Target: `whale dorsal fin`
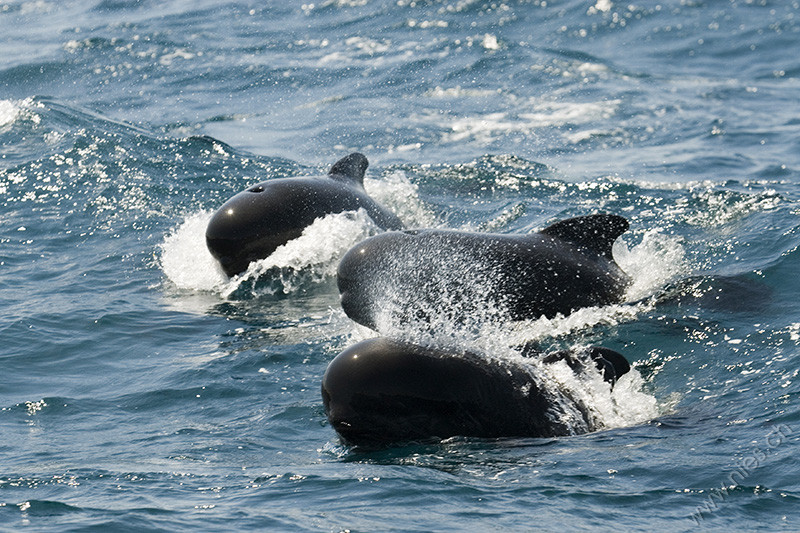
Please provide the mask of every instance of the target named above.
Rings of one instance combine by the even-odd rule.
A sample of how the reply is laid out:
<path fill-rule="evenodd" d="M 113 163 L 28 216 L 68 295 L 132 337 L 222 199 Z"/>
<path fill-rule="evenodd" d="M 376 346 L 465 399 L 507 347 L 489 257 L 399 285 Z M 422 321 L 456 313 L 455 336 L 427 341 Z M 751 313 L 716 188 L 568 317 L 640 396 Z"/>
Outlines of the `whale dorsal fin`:
<path fill-rule="evenodd" d="M 369 164 L 366 156 L 358 152 L 354 152 L 336 162 L 331 168 L 328 175 L 332 177 L 344 178 L 355 182 L 363 186 L 363 181 L 366 170 Z"/>
<path fill-rule="evenodd" d="M 614 385 L 621 376 L 630 371 L 631 367 L 626 358 L 620 353 L 605 347 L 591 346 L 588 349 L 588 355 L 595 363 L 597 367 L 603 374 L 603 379 L 608 382 Z"/>
<path fill-rule="evenodd" d="M 612 248 L 615 240 L 629 228 L 629 222 L 621 216 L 610 214 L 596 214 L 572 218 L 557 222 L 543 229 L 540 233 L 566 241 L 591 250 L 609 259 L 613 259 Z"/>

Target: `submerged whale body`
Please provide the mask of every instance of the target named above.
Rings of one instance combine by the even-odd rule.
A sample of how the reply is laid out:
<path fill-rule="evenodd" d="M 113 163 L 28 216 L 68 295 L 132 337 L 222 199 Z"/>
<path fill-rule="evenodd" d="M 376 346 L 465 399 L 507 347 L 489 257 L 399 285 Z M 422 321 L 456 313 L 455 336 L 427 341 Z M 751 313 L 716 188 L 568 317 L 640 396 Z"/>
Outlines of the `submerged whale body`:
<path fill-rule="evenodd" d="M 371 447 L 413 441 L 425 441 L 456 436 L 488 438 L 513 437 L 552 437 L 576 433 L 575 428 L 562 422 L 555 407 L 559 400 L 544 386 L 524 363 L 491 361 L 476 354 L 431 349 L 383 338 L 373 338 L 359 343 L 343 351 L 329 364 L 322 381 L 322 395 L 325 411 L 332 426 L 346 444 Z M 599 372 L 611 385 L 631 367 L 621 354 L 605 348 L 591 347 L 582 352 L 560 351 L 546 356 L 541 360 L 548 363 L 565 360 L 575 373 Z M 586 432 L 598 428 L 585 407 L 577 405 Z"/>
<path fill-rule="evenodd" d="M 261 182 L 234 196 L 224 203 L 213 216 L 206 229 L 206 242 L 209 250 L 220 264 L 227 275 L 232 276 L 246 270 L 251 262 L 268 257 L 280 246 L 300 236 L 305 228 L 321 217 L 331 214 L 364 209 L 377 226 L 383 229 L 400 230 L 404 226 L 398 217 L 369 197 L 363 187 L 363 179 L 368 163 L 367 158 L 359 153 L 352 153 L 334 164 L 326 176 L 282 178 Z"/>
<path fill-rule="evenodd" d="M 613 260 L 612 244 L 630 226 L 623 217 L 607 214 L 596 214 L 559 221 L 536 233 L 517 235 L 478 233 L 428 229 L 385 233 L 364 240 L 347 252 L 339 264 L 337 280 L 343 309 L 350 318 L 363 325 L 380 331 L 386 320 L 394 326 L 411 322 L 423 323 L 438 314 L 452 315 L 457 318 L 481 316 L 493 312 L 505 319 L 517 320 L 564 315 L 583 307 L 607 305 L 621 301 L 631 280 Z"/>

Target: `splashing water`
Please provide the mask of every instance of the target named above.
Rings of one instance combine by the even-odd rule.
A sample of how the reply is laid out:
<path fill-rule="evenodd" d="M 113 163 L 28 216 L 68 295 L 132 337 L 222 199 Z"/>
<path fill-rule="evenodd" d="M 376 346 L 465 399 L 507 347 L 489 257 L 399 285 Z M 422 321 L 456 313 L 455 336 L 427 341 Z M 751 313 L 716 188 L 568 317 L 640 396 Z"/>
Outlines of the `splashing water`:
<path fill-rule="evenodd" d="M 166 237 L 160 247 L 160 265 L 167 278 L 179 289 L 215 293 L 224 298 L 234 296 L 254 296 L 278 292 L 289 294 L 308 282 L 317 283 L 335 276 L 339 260 L 347 250 L 358 242 L 380 231 L 364 210 L 334 214 L 318 219 L 297 238 L 278 248 L 267 258 L 251 263 L 247 271 L 228 279 L 205 245 L 205 230 L 214 213 L 209 210 L 188 215 L 182 224 Z M 402 171 L 394 171 L 379 179 L 365 178 L 364 186 L 370 196 L 399 215 L 408 226 L 436 226 L 435 217 L 420 199 L 418 189 Z"/>
<path fill-rule="evenodd" d="M 562 414 L 561 421 L 576 432 L 627 426 L 647 421 L 661 414 L 661 409 L 656 398 L 644 390 L 644 380 L 639 372 L 633 369 L 619 378 L 613 387 L 603 379 L 600 373 L 589 371 L 579 374 L 575 372 L 563 361 L 548 364 L 538 363 L 538 371 L 544 383 L 559 392 L 559 404 Z M 579 416 L 575 413 L 586 413 L 586 417 Z"/>
<path fill-rule="evenodd" d="M 687 271 L 684 248 L 678 238 L 665 235 L 657 230 L 649 230 L 640 243 L 629 248 L 621 239 L 614 246 L 614 259 L 633 280 L 625 297 L 630 303 L 580 309 L 567 316 L 558 316 L 552 319 L 542 318 L 517 324 L 505 339 L 515 345 L 555 337 L 563 337 L 601 325 L 611 326 L 634 320 L 639 315 L 653 308 L 654 302 L 649 297 L 669 282 Z M 578 375 L 563 361 L 548 364 L 538 363 L 538 370 L 545 385 L 560 393 L 561 420 L 574 430 L 583 430 L 622 427 L 645 422 L 663 413 L 669 407 L 658 403 L 657 399 L 644 389 L 645 381 L 635 367 L 619 378 L 613 387 L 603 379 L 599 372 L 588 372 Z M 588 413 L 588 423 L 581 417 L 572 415 L 577 404 L 583 412 Z M 578 343 L 570 347 L 579 352 L 584 346 Z"/>
<path fill-rule="evenodd" d="M 364 209 L 358 211 L 333 214 L 320 218 L 304 229 L 300 237 L 294 239 L 279 247 L 267 258 L 251 263 L 247 271 L 232 278 L 225 294 L 229 296 L 245 287 L 253 287 L 247 291 L 255 295 L 264 292 L 258 281 L 265 278 L 272 278 L 265 293 L 272 294 L 279 292 L 290 294 L 307 282 L 317 283 L 335 276 L 339 260 L 346 251 L 358 242 L 380 231 L 379 227 L 374 223 Z"/>
<path fill-rule="evenodd" d="M 180 226 L 172 233 L 166 236 L 161 246 L 160 263 L 162 269 L 167 278 L 179 288 L 188 290 L 220 292 L 227 282 L 227 278 L 205 245 L 205 230 L 214 213 L 207 211 L 202 211 L 188 216 Z"/>
<path fill-rule="evenodd" d="M 599 429 L 625 426 L 643 422 L 659 415 L 662 409 L 655 397 L 644 390 L 644 379 L 634 368 L 622 376 L 613 387 L 591 365 L 586 372 L 576 373 L 564 362 L 545 363 L 534 357 L 523 357 L 519 347 L 528 343 L 543 344 L 559 339 L 567 342 L 572 350 L 579 352 L 586 348 L 579 335 L 598 326 L 613 326 L 634 320 L 654 305 L 653 299 L 647 298 L 686 270 L 683 248 L 679 240 L 656 231 L 648 231 L 637 245 L 630 247 L 620 242 L 615 248 L 616 261 L 633 279 L 625 298 L 631 302 L 579 309 L 566 316 L 560 315 L 513 322 L 506 319 L 502 305 L 484 305 L 476 308 L 472 299 L 463 297 L 463 287 L 458 295 L 448 293 L 446 283 L 437 283 L 435 302 L 424 302 L 413 298 L 417 320 L 407 321 L 397 320 L 397 316 L 407 315 L 407 309 L 394 309 L 390 303 L 385 303 L 375 319 L 379 330 L 384 335 L 420 345 L 455 351 L 477 353 L 498 364 L 517 364 L 528 368 L 531 374 L 552 397 L 554 404 L 549 414 L 574 434 Z M 475 275 L 478 287 L 469 287 L 468 293 L 478 295 L 485 289 L 486 276 Z M 388 292 L 384 302 L 407 301 L 407 294 L 394 298 Z M 459 258 L 453 257 L 453 265 L 458 264 Z M 434 282 L 443 281 L 433 276 Z M 390 292 L 397 288 L 385 287 Z"/>
<path fill-rule="evenodd" d="M 508 345 L 517 345 L 549 338 L 563 337 L 601 325 L 615 325 L 632 320 L 653 306 L 648 298 L 666 284 L 687 271 L 684 249 L 679 239 L 652 230 L 645 233 L 640 243 L 630 247 L 619 239 L 614 248 L 615 260 L 632 280 L 624 298 L 625 303 L 579 309 L 566 316 L 559 314 L 551 318 L 543 317 L 512 322 L 507 319 L 507 311 L 500 300 L 493 302 L 482 297 L 499 274 L 471 257 L 461 257 L 451 251 L 430 250 L 431 257 L 439 257 L 437 264 L 451 264 L 454 268 L 427 272 L 425 277 L 431 285 L 422 292 L 413 286 L 404 290 L 401 284 L 385 283 L 381 279 L 375 286 L 375 291 L 383 291 L 386 295 L 375 299 L 383 303 L 375 318 L 378 330 L 383 334 L 426 345 L 459 349 L 479 349 L 485 352 L 497 351 Z M 451 278 L 452 272 L 470 273 L 456 285 Z M 409 323 L 397 318 L 410 315 L 424 319 Z M 394 272 L 385 279 L 403 279 L 408 273 Z M 419 293 L 432 294 L 436 297 L 431 301 L 418 297 Z M 414 307 L 409 314 L 409 305 Z"/>
<path fill-rule="evenodd" d="M 14 122 L 20 113 L 20 108 L 11 101 L 7 100 L 0 100 L 0 128 L 10 125 Z"/>
<path fill-rule="evenodd" d="M 420 199 L 417 185 L 411 182 L 403 171 L 393 171 L 378 179 L 365 178 L 364 187 L 368 194 L 379 203 L 387 207 L 401 217 L 407 227 L 436 227 L 440 225 L 431 211 Z"/>
<path fill-rule="evenodd" d="M 168 279 L 180 289 L 213 292 L 225 298 L 236 292 L 241 295 L 242 289 L 253 297 L 263 292 L 270 293 L 280 291 L 287 294 L 306 281 L 317 282 L 334 276 L 340 257 L 357 242 L 377 232 L 378 228 L 364 210 L 334 214 L 318 219 L 304 230 L 301 236 L 279 247 L 267 258 L 251 263 L 247 271 L 228 279 L 206 247 L 205 240 L 205 230 L 213 214 L 207 211 L 192 214 L 171 234 L 167 236 L 161 246 L 161 266 Z M 264 278 L 272 278 L 266 288 L 257 282 Z"/>
<path fill-rule="evenodd" d="M 651 295 L 657 290 L 678 276 L 687 273 L 688 267 L 685 258 L 685 251 L 679 238 L 666 235 L 657 229 L 651 229 L 646 232 L 638 245 L 630 248 L 620 239 L 615 244 L 613 252 L 616 261 L 625 272 L 632 278 L 632 282 L 627 291 L 626 301 L 636 301 Z"/>

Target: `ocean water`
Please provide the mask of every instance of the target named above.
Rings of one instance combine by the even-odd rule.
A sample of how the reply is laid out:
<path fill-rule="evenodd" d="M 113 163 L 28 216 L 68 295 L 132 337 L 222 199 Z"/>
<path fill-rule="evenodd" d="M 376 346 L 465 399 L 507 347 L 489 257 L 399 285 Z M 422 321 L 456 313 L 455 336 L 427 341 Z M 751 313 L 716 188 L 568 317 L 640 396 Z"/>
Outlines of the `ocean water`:
<path fill-rule="evenodd" d="M 324 0 L 312 3 L 115 0 L 2 0 L 0 9 L 0 531 L 556 531 L 800 531 L 800 140 L 800 3 L 790 0 L 618 1 Z M 634 281 L 625 303 L 517 324 L 499 323 L 470 335 L 443 326 L 441 336 L 501 358 L 509 345 L 530 339 L 549 346 L 603 345 L 622 352 L 635 367 L 613 390 L 555 367 L 540 369 L 547 384 L 592 407 L 599 431 L 549 439 L 464 439 L 363 451 L 342 446 L 323 413 L 319 382 L 329 361 L 346 346 L 375 334 L 349 321 L 340 309 L 334 275 L 339 256 L 377 228 L 360 211 L 320 219 L 302 236 L 233 280 L 221 276 L 203 243 L 204 227 L 216 207 L 246 186 L 265 179 L 320 173 L 352 150 L 368 156 L 367 190 L 411 226 L 530 233 L 558 219 L 601 211 L 624 215 L 632 227 L 615 245 L 615 258 Z"/>

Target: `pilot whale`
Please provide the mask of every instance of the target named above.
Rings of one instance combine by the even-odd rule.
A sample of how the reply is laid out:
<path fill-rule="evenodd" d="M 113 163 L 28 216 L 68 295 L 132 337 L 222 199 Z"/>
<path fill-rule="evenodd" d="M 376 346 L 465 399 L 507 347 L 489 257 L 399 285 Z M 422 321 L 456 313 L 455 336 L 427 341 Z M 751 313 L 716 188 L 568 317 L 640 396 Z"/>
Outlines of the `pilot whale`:
<path fill-rule="evenodd" d="M 300 236 L 306 227 L 325 215 L 364 209 L 376 225 L 385 230 L 398 230 L 404 227 L 400 219 L 390 211 L 373 200 L 364 190 L 363 179 L 369 162 L 363 154 L 353 153 L 338 161 L 332 166 L 327 176 L 297 177 L 268 180 L 254 185 L 230 198 L 215 212 L 206 229 L 206 242 L 209 250 L 219 263 L 226 274 L 232 276 L 246 270 L 252 261 L 265 258 L 272 254 L 276 248 Z"/>
<path fill-rule="evenodd" d="M 566 315 L 579 308 L 606 305 L 621 301 L 631 280 L 612 259 L 613 242 L 630 227 L 625 218 L 611 214 L 593 214 L 559 221 L 538 232 L 520 235 L 480 233 L 430 229 L 388 232 L 371 237 L 357 244 L 344 255 L 338 267 L 337 280 L 343 309 L 351 319 L 374 330 L 382 331 L 386 320 L 392 328 L 412 321 L 423 324 L 437 314 L 451 315 L 457 319 L 480 317 L 492 313 L 504 319 L 519 320 Z"/>
<path fill-rule="evenodd" d="M 381 337 L 363 341 L 346 349 L 331 361 L 323 377 L 321 389 L 324 408 L 329 421 L 344 443 L 357 446 L 376 447 L 412 441 L 426 441 L 457 436 L 487 438 L 514 437 L 553 437 L 600 429 L 589 410 L 578 402 L 575 406 L 582 421 L 578 426 L 565 424 L 559 410 L 564 401 L 542 385 L 530 366 L 519 360 L 499 362 L 471 353 L 429 348 Z M 543 356 L 542 362 L 551 363 L 564 360 L 576 374 L 598 372 L 611 386 L 631 368 L 624 356 L 607 348 L 591 347 L 581 351 L 560 351 Z M 527 351 L 525 355 L 537 355 Z"/>

